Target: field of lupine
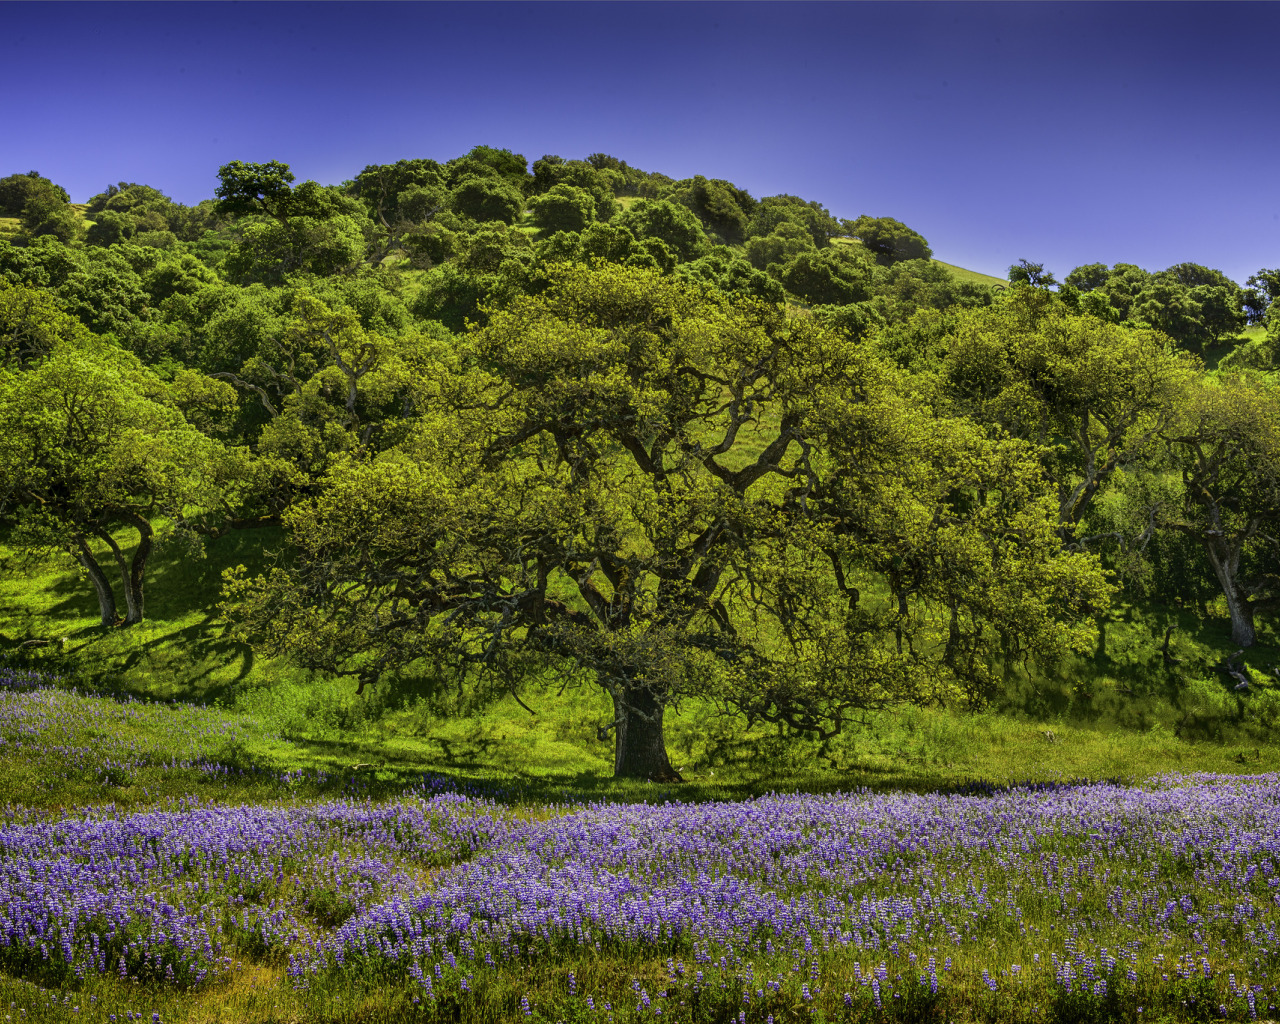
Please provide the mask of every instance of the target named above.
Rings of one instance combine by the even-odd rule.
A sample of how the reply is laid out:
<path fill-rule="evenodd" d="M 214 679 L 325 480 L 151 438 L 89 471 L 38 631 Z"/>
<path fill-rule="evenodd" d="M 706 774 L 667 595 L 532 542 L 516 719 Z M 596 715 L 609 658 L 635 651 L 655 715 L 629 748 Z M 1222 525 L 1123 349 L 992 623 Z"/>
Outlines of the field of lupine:
<path fill-rule="evenodd" d="M 75 693 L 36 676 L 4 671 L 0 680 L 0 767 L 8 779 L 35 772 L 44 785 L 107 793 L 131 777 L 169 779 L 154 801 L 125 808 L 99 796 L 76 807 L 9 803 L 0 810 L 0 1002 L 6 1020 L 477 1021 L 1128 1021 L 1264 1019 L 1280 1015 L 1280 776 L 1173 775 L 1145 783 L 977 787 L 951 794 L 773 794 L 738 802 L 534 803 L 460 791 L 440 777 L 423 777 L 396 798 L 372 800 L 349 785 L 318 796 L 326 780 L 284 772 L 258 780 L 265 798 L 251 803 L 218 799 L 217 783 L 253 769 L 219 760 L 254 723 L 210 709 L 129 702 Z M 192 780 L 192 795 L 174 796 L 172 778 Z"/>

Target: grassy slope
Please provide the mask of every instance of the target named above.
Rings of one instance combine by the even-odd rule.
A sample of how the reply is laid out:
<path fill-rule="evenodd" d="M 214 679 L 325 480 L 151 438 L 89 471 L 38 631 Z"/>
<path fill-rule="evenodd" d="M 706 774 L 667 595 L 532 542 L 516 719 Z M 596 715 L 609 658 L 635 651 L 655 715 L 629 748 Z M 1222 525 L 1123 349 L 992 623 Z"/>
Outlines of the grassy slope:
<path fill-rule="evenodd" d="M 960 280 L 993 286 L 1007 286 L 1009 282 L 1006 278 L 1001 278 L 966 269 L 934 258 L 933 262 L 945 268 Z"/>

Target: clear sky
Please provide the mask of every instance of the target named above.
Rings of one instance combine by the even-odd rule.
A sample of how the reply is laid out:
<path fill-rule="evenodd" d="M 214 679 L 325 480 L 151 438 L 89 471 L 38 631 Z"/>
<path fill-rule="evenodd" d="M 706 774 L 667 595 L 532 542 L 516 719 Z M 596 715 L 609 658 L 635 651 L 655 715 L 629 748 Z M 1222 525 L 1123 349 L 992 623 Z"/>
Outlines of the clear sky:
<path fill-rule="evenodd" d="M 608 152 L 648 171 L 726 178 L 758 197 L 783 192 L 818 200 L 837 216 L 892 215 L 924 235 L 942 260 L 999 275 L 1019 257 L 1041 262 L 1060 276 L 1083 262 L 1133 262 L 1152 270 L 1188 260 L 1220 268 L 1239 281 L 1263 266 L 1280 266 L 1280 81 L 1272 48 L 1280 34 L 1280 4 L 1268 3 L 557 3 L 26 3 L 0 2 L 1 175 L 37 169 L 82 201 L 116 181 L 143 181 L 188 204 L 213 195 L 218 167 L 232 160 L 284 160 L 301 179 L 337 184 L 371 164 L 421 156 L 446 160 L 482 143 L 536 157 Z"/>

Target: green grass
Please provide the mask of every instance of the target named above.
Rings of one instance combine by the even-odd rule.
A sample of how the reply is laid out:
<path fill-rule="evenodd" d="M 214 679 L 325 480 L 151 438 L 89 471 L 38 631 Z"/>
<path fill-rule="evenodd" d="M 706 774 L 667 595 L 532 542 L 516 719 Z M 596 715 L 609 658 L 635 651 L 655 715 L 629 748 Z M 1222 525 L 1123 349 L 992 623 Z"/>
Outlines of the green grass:
<path fill-rule="evenodd" d="M 991 286 L 1002 286 L 1007 287 L 1009 283 L 1007 279 L 981 273 L 934 259 L 932 262 L 948 270 L 952 275 L 960 280 Z"/>

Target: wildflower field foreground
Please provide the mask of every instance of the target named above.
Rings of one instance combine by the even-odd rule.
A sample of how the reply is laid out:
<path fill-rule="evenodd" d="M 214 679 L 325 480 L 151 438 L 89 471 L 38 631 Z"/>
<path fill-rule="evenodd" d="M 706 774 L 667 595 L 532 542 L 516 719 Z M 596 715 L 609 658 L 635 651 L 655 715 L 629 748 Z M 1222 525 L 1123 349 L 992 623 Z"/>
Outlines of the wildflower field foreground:
<path fill-rule="evenodd" d="M 0 762 L 11 775 L 22 763 L 72 788 L 97 771 L 104 786 L 157 772 L 188 774 L 205 789 L 177 797 L 171 787 L 149 805 L 4 806 L 0 814 L 0 1008 L 8 1020 L 471 1021 L 1166 1021 L 1274 1018 L 1280 960 L 1280 775 L 1179 775 L 1130 786 L 1108 783 L 973 787 L 959 793 L 770 794 L 743 801 L 634 803 L 495 800 L 429 776 L 392 799 L 372 799 L 349 787 L 328 798 L 288 772 L 271 782 L 276 796 L 256 803 L 211 798 L 208 784 L 244 771 L 211 757 L 248 725 L 208 710 L 93 699 L 14 675 L 0 691 Z M 164 744 L 127 736 L 149 722 Z"/>

